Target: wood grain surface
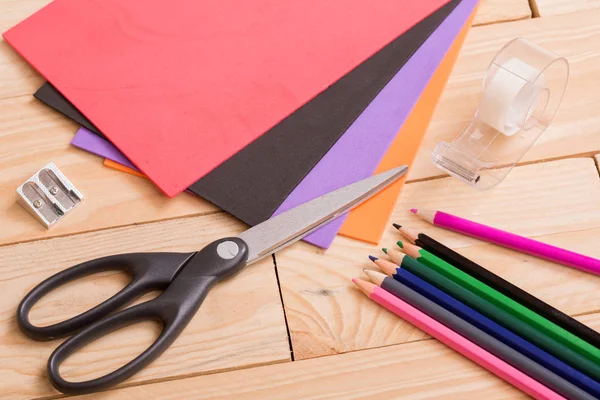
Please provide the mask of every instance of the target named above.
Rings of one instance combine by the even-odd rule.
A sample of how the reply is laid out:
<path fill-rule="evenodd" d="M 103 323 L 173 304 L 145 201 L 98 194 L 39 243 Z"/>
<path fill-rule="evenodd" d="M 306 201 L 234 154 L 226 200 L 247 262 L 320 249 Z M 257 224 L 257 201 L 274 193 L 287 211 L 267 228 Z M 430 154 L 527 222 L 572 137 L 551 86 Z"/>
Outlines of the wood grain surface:
<path fill-rule="evenodd" d="M 269 366 L 180 380 L 176 384 L 162 383 L 136 387 L 82 397 L 81 399 L 109 400 L 122 398 L 139 400 L 157 397 L 168 399 L 192 398 L 197 399 L 246 399 L 250 400 L 277 399 L 382 399 L 524 399 L 529 398 L 501 380 L 435 340 L 429 340 L 368 350 L 363 350 L 341 355 L 324 357 L 280 365 Z M 600 328 L 600 314 L 582 316 L 578 319 L 596 329 Z"/>
<path fill-rule="evenodd" d="M 574 315 L 600 311 L 600 277 L 502 249 L 429 226 L 407 212 L 410 207 L 440 209 L 520 234 L 529 236 L 593 256 L 600 257 L 597 241 L 600 236 L 600 181 L 593 160 L 589 158 L 563 160 L 517 167 L 503 184 L 492 191 L 478 192 L 450 177 L 407 185 L 391 220 L 424 231 L 442 242 L 455 248 L 507 279 L 563 310 Z M 303 359 L 419 340 L 425 336 L 422 332 L 386 313 L 355 290 L 349 279 L 362 275 L 362 269 L 375 267 L 367 258 L 369 254 L 384 256 L 379 247 L 339 237 L 327 251 L 318 251 L 305 243 L 282 251 L 277 256 L 277 265 L 295 359 Z M 380 245 L 392 248 L 401 237 L 391 226 Z"/>
<path fill-rule="evenodd" d="M 588 11 L 598 9 L 600 9 L 600 0 L 532 0 L 532 8 L 537 11 L 537 15 L 543 17 L 566 14 L 581 11 Z"/>
<path fill-rule="evenodd" d="M 495 23 L 527 19 L 531 18 L 532 14 L 531 9 L 527 0 L 480 0 L 480 6 L 473 22 L 473 26 L 485 25 Z"/>
<path fill-rule="evenodd" d="M 45 375 L 46 358 L 61 341 L 34 342 L 19 332 L 15 322 L 15 309 L 21 298 L 37 283 L 68 266 L 90 259 L 111 254 L 144 251 L 194 251 L 216 239 L 238 234 L 244 227 L 222 212 L 212 215 L 147 224 L 0 247 L 0 322 L 0 382 L 2 399 L 35 398 L 58 394 L 50 385 Z M 158 359 L 143 371 L 125 383 L 129 385 L 196 374 L 291 360 L 283 312 L 272 260 L 267 258 L 213 289 L 198 313 L 175 343 Z M 115 369 L 134 357 L 146 348 L 158 333 L 153 325 L 135 326 L 83 348 L 80 354 L 69 359 L 63 368 L 67 377 L 74 379 L 96 377 Z M 34 323 L 44 325 L 62 320 L 88 309 L 115 292 L 127 282 L 119 273 L 100 276 L 94 276 L 43 298 L 39 308 L 32 315 Z"/>
<path fill-rule="evenodd" d="M 32 94 L 45 80 L 19 56 L 16 53 L 4 40 L 0 39 L 0 99 L 3 99 L 28 94 Z M 43 7 L 52 0 L 0 0 L 0 33 L 4 32 L 19 22 Z"/>
<path fill-rule="evenodd" d="M 595 329 L 600 329 L 600 278 L 428 226 L 406 211 L 409 207 L 436 208 L 600 258 L 600 174 L 593 157 L 600 152 L 597 104 L 600 95 L 597 65 L 600 61 L 600 5 L 599 1 L 536 0 L 542 18 L 532 18 L 528 0 L 482 0 L 474 24 L 435 116 L 392 219 L 424 231 Z M 144 371 L 114 390 L 86 397 L 92 399 L 192 398 L 205 399 L 471 398 L 510 399 L 526 397 L 496 377 L 369 301 L 349 281 L 370 266 L 367 254 L 381 255 L 378 247 L 339 237 L 328 252 L 300 243 L 277 254 L 275 261 L 266 259 L 216 287 L 184 333 L 168 351 Z M 45 343 L 30 341 L 18 331 L 14 316 L 18 302 L 37 282 L 74 263 L 117 252 L 152 251 L 193 251 L 217 238 L 236 234 L 246 227 L 208 203 L 185 193 L 169 200 L 148 181 L 103 167 L 102 160 L 68 145 L 78 127 L 30 97 L 44 80 L 0 39 L 0 267 L 0 399 L 61 398 L 45 377 L 45 362 L 59 340 Z M 510 39 L 521 35 L 569 59 L 572 78 L 555 122 L 503 184 L 489 192 L 477 192 L 453 179 L 443 178 L 428 159 L 437 141 L 451 139 L 471 120 L 480 98 L 483 73 L 496 52 Z M 46 230 L 16 203 L 15 188 L 48 162 L 53 160 L 86 196 L 83 204 L 52 230 Z M 134 325 L 93 343 L 65 362 L 64 373 L 71 379 L 89 378 L 111 371 L 136 356 L 159 334 L 159 327 L 150 323 Z M 129 277 L 116 273 L 98 274 L 46 296 L 32 314 L 34 322 L 49 325 L 92 307 L 124 286 Z M 46 4 L 51 0 L 0 0 L 0 28 L 3 32 Z M 392 248 L 400 236 L 390 227 L 381 244 Z M 153 292 L 139 301 L 159 295 Z"/>

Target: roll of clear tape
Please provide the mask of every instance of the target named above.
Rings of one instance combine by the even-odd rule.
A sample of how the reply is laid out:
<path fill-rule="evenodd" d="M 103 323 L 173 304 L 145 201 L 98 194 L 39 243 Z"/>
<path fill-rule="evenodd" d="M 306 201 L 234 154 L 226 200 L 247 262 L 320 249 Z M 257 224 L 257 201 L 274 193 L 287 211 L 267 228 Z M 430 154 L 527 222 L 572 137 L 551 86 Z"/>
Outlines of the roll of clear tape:
<path fill-rule="evenodd" d="M 544 76 L 540 71 L 519 59 L 511 58 L 506 62 L 498 67 L 490 78 L 481 102 L 478 117 L 485 123 L 507 136 L 512 136 L 525 126 L 527 120 L 531 117 L 541 98 L 541 95 L 545 88 Z"/>
<path fill-rule="evenodd" d="M 437 167 L 471 185 L 481 189 L 487 189 L 500 183 L 535 142 L 551 122 L 562 99 L 568 79 L 568 61 L 523 39 L 519 38 L 512 41 L 502 48 L 489 66 L 483 84 L 483 91 L 479 106 L 471 123 L 451 142 L 440 142 L 436 147 L 431 159 Z"/>

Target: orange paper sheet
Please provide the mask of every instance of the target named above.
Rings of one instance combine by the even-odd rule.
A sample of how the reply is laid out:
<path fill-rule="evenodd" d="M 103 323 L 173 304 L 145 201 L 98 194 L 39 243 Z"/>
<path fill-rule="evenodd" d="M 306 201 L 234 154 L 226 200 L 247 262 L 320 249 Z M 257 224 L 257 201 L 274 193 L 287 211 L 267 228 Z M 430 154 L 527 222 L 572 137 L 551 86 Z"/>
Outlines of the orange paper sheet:
<path fill-rule="evenodd" d="M 476 8 L 447 53 L 405 122 L 374 173 L 377 174 L 405 164 L 410 166 L 414 161 L 415 157 L 433 116 L 435 110 L 460 52 L 477 10 Z M 379 243 L 386 228 L 406 178 L 403 178 L 358 207 L 351 212 L 340 229 L 339 234 L 348 237 L 375 244 Z"/>
<path fill-rule="evenodd" d="M 109 159 L 105 159 L 104 162 L 104 166 L 120 171 L 128 173 L 132 175 L 138 176 L 140 177 L 147 178 L 147 176 L 140 172 L 113 161 Z"/>

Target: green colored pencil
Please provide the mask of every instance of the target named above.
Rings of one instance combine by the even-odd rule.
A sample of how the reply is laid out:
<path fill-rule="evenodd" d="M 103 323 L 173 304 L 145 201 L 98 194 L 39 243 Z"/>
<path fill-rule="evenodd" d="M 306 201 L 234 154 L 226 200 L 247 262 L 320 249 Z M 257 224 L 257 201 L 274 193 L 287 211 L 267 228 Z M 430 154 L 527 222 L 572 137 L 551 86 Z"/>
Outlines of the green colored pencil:
<path fill-rule="evenodd" d="M 404 251 L 408 255 L 465 288 L 510 313 L 525 323 L 535 328 L 594 362 L 600 364 L 600 350 L 582 339 L 505 295 L 427 251 L 415 245 L 399 241 L 398 244 Z"/>
<path fill-rule="evenodd" d="M 402 253 L 384 250 L 390 257 L 394 263 L 447 293 L 467 305 L 483 314 L 517 334 L 533 343 L 593 378 L 600 381 L 600 365 L 560 342 L 553 337 L 525 323 L 517 317 L 491 302 L 479 296 L 433 269 Z"/>

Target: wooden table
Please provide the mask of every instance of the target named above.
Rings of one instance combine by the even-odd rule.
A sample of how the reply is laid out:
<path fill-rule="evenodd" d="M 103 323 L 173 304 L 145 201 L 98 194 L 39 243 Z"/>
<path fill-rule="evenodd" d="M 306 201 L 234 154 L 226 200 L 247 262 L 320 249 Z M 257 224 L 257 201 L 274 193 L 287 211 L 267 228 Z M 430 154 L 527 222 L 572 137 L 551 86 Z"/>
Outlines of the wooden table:
<path fill-rule="evenodd" d="M 431 228 L 411 217 L 406 210 L 410 207 L 439 208 L 600 258 L 600 180 L 594 157 L 600 152 L 600 84 L 597 70 L 600 60 L 600 1 L 541 0 L 531 8 L 527 0 L 484 0 L 471 31 L 392 219 L 430 232 L 492 270 L 596 329 L 600 328 L 600 278 Z M 242 272 L 238 277 L 218 286 L 177 342 L 151 366 L 116 389 L 89 398 L 217 398 L 221 399 L 310 398 L 519 398 L 522 394 L 496 377 L 368 301 L 349 281 L 369 265 L 366 255 L 378 252 L 378 247 L 339 237 L 327 252 L 299 243 Z M 58 342 L 40 343 L 28 339 L 19 332 L 13 315 L 20 298 L 39 281 L 74 263 L 116 252 L 194 250 L 223 235 L 236 235 L 245 226 L 206 202 L 185 193 L 169 200 L 146 180 L 104 168 L 100 159 L 68 146 L 77 126 L 34 100 L 31 95 L 43 79 L 0 40 L 0 399 L 60 398 L 45 377 L 45 361 Z M 479 100 L 484 69 L 502 45 L 516 36 L 523 36 L 570 59 L 571 81 L 555 122 L 503 184 L 491 191 L 480 194 L 453 179 L 441 176 L 428 160 L 436 141 L 453 138 L 471 118 Z M 15 187 L 52 159 L 86 196 L 85 203 L 51 231 L 46 231 L 16 203 Z M 64 365 L 65 374 L 72 378 L 91 378 L 115 369 L 147 347 L 159 330 L 150 323 L 133 326 L 90 345 Z M 44 298 L 39 309 L 34 310 L 34 320 L 43 324 L 59 321 L 91 307 L 123 286 L 127 278 L 115 273 L 95 276 Z M 50 0 L 0 0 L 0 32 L 5 30 L 44 5 Z M 390 228 L 382 242 L 390 245 L 399 238 Z"/>

